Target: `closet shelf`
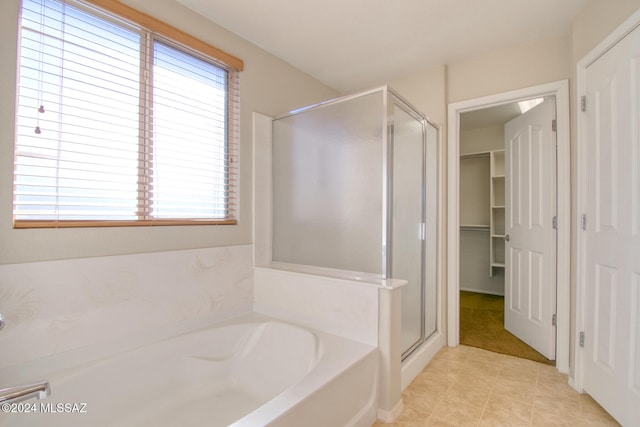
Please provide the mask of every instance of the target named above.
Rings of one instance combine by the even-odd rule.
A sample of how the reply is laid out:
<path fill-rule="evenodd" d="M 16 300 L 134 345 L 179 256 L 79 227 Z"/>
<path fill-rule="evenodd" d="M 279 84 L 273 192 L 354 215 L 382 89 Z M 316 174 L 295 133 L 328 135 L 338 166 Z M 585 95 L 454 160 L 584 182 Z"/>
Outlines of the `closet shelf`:
<path fill-rule="evenodd" d="M 490 204 L 491 208 L 490 213 L 490 228 L 489 257 L 490 261 L 489 276 L 493 277 L 496 268 L 505 268 L 504 257 L 504 246 L 506 241 L 505 234 L 505 183 L 506 179 L 505 174 L 505 150 L 493 150 L 490 155 Z"/>
<path fill-rule="evenodd" d="M 478 157 L 489 157 L 491 153 L 490 151 L 482 151 L 478 152 L 474 152 L 462 154 L 460 155 L 461 159 L 475 158 Z"/>

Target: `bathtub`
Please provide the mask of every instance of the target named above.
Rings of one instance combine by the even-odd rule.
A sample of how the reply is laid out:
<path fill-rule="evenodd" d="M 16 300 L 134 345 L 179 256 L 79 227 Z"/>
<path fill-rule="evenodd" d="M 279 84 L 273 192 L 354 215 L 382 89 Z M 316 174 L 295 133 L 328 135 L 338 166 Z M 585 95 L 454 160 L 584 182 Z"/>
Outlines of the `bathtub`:
<path fill-rule="evenodd" d="M 0 412 L 0 426 L 200 426 L 370 426 L 375 419 L 377 405 L 378 353 L 374 347 L 257 314 L 249 314 L 219 324 L 159 340 L 106 356 L 94 350 L 84 350 L 77 354 L 59 355 L 18 366 L 0 370 L 0 387 L 48 379 L 51 387 L 51 396 L 42 400 L 30 400 L 14 405 L 10 413 Z"/>

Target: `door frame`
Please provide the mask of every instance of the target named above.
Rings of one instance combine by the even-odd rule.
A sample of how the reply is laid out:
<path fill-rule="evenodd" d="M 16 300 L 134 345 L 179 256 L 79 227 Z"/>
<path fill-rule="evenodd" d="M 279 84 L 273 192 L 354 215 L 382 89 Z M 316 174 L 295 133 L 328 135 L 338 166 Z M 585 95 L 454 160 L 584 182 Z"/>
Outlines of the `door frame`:
<path fill-rule="evenodd" d="M 459 313 L 460 307 L 459 258 L 460 254 L 459 239 L 460 219 L 459 215 L 460 147 L 460 114 L 526 99 L 555 95 L 557 127 L 556 135 L 557 153 L 557 247 L 556 260 L 557 264 L 556 281 L 557 292 L 556 354 L 556 368 L 563 373 L 569 373 L 570 323 L 570 238 L 571 234 L 570 217 L 570 136 L 569 83 L 567 79 L 554 82 L 448 104 L 448 154 L 447 209 L 448 213 L 447 238 L 447 341 L 449 346 L 459 346 L 460 334 Z"/>
<path fill-rule="evenodd" d="M 585 183 L 587 175 L 586 164 L 586 150 L 584 146 L 587 125 L 584 114 L 577 107 L 576 120 L 577 195 L 577 209 L 575 223 L 575 232 L 577 237 L 576 268 L 576 327 L 574 335 L 575 361 L 574 377 L 569 379 L 571 384 L 578 391 L 583 392 L 584 376 L 584 350 L 580 345 L 580 336 L 579 331 L 584 331 L 586 323 L 585 312 L 586 293 L 585 280 L 586 242 L 581 223 L 581 216 L 586 210 L 587 189 Z M 581 97 L 586 91 L 586 74 L 587 68 L 624 38 L 628 34 L 640 25 L 640 9 L 638 9 L 580 60 L 576 66 L 576 105 L 581 106 Z"/>

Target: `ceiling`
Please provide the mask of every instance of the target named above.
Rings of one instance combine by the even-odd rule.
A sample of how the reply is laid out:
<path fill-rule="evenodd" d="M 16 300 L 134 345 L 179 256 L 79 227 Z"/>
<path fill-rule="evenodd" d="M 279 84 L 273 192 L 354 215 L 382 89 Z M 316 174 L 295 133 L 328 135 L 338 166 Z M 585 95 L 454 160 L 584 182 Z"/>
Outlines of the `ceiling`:
<path fill-rule="evenodd" d="M 493 107 L 476 110 L 464 113 L 460 115 L 460 130 L 464 131 L 469 130 L 499 125 L 503 125 L 521 114 L 521 111 L 517 102 L 514 102 Z"/>
<path fill-rule="evenodd" d="M 348 93 L 381 84 L 441 65 L 451 63 L 497 49 L 524 44 L 570 33 L 572 20 L 589 0 L 307 0 L 275 0 L 267 1 L 245 0 L 176 0 L 198 13 L 257 45 L 342 93 Z"/>

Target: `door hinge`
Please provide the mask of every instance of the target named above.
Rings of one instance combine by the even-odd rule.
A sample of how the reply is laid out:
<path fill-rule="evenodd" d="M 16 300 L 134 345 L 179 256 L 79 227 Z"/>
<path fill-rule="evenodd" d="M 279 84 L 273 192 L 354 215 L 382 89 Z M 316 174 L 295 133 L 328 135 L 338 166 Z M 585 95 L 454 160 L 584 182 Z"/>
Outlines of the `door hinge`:
<path fill-rule="evenodd" d="M 558 221 L 557 216 L 554 216 L 552 220 L 552 223 L 553 229 L 558 229 Z"/>
<path fill-rule="evenodd" d="M 557 130 L 557 120 L 555 119 L 553 120 L 552 121 L 552 131 L 556 132 Z"/>
<path fill-rule="evenodd" d="M 586 214 L 582 214 L 581 219 L 581 226 L 583 231 L 586 231 L 587 227 L 587 216 Z"/>
<path fill-rule="evenodd" d="M 552 316 L 552 326 L 557 326 L 557 316 L 558 315 L 554 314 Z"/>
<path fill-rule="evenodd" d="M 581 107 L 580 107 L 582 112 L 585 112 L 586 110 L 586 96 L 581 96 L 581 101 L 580 103 Z"/>
<path fill-rule="evenodd" d="M 580 332 L 579 339 L 579 344 L 581 348 L 584 348 L 585 338 L 585 334 L 584 332 Z"/>

